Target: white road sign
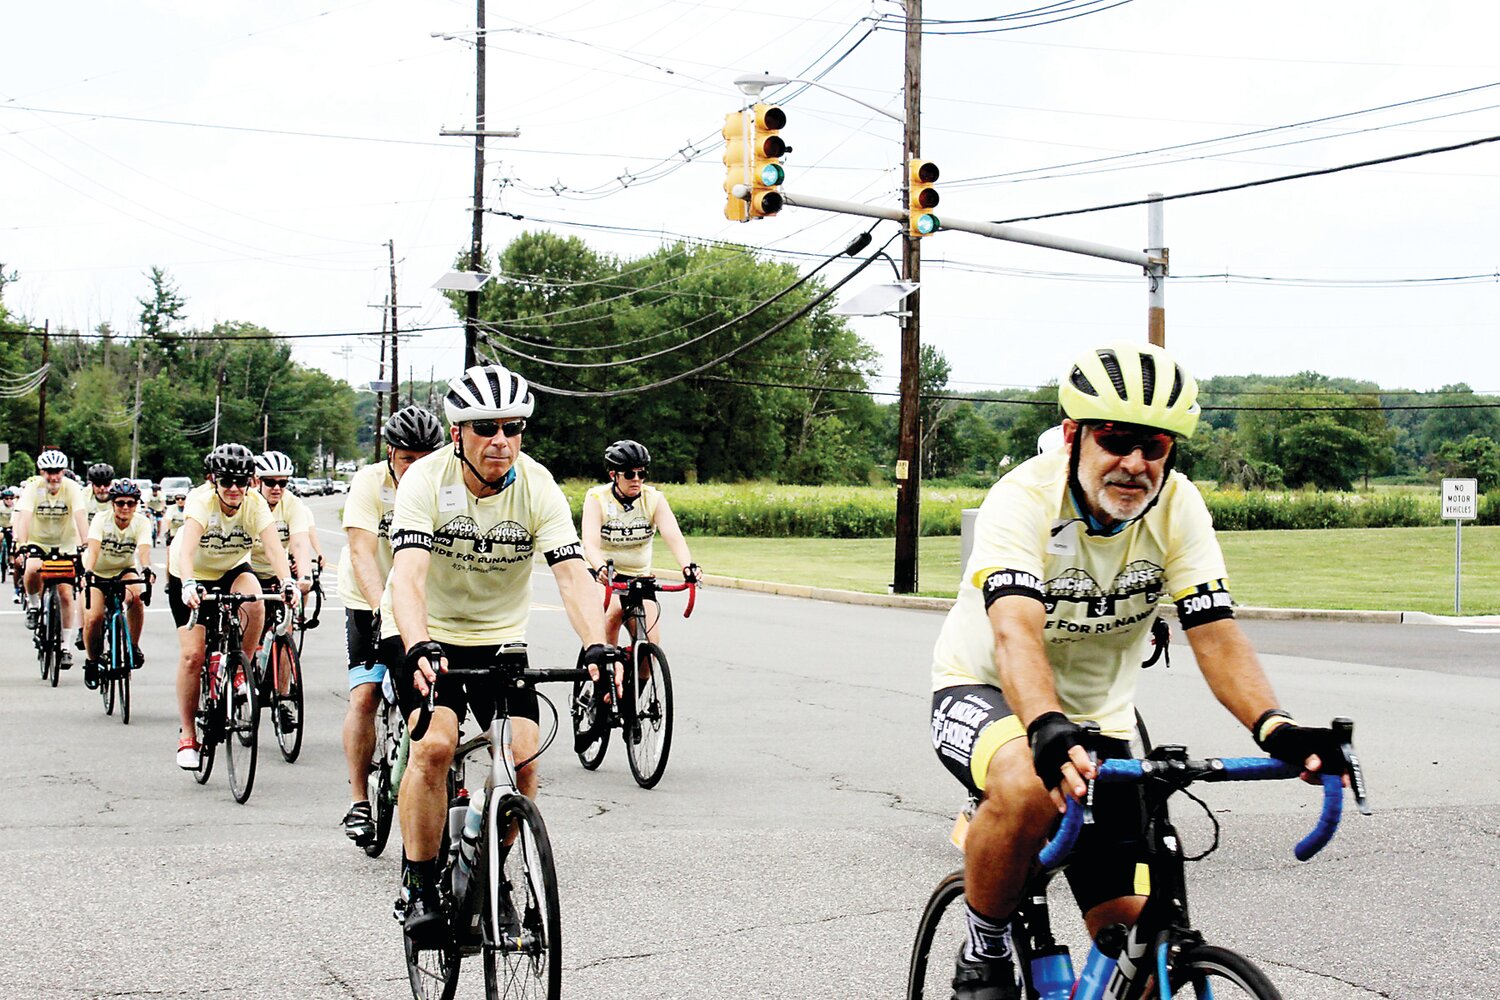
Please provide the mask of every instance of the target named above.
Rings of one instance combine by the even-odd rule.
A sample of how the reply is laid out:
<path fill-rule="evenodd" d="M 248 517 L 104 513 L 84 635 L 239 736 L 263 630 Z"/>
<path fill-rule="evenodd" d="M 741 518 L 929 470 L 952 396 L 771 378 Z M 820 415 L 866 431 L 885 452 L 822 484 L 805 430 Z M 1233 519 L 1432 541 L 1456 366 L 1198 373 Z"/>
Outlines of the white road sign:
<path fill-rule="evenodd" d="M 1468 520 L 1477 518 L 1478 504 L 1477 479 L 1443 479 L 1442 486 L 1441 518 L 1445 520 Z"/>

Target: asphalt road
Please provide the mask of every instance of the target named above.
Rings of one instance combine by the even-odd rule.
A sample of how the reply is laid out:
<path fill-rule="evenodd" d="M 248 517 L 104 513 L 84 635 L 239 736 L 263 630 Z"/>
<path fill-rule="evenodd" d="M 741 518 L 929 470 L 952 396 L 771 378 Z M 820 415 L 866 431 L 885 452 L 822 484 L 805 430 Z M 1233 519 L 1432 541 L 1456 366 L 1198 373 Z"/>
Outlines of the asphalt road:
<path fill-rule="evenodd" d="M 962 794 L 928 749 L 928 655 L 941 615 L 709 590 L 689 622 L 673 616 L 664 628 L 678 695 L 678 730 L 666 779 L 652 792 L 636 788 L 616 744 L 600 772 L 585 773 L 563 744 L 544 757 L 541 803 L 557 852 L 563 902 L 566 995 L 578 997 L 898 997 L 917 914 L 933 884 L 959 860 L 945 839 Z M 402 998 L 407 994 L 398 927 L 388 915 L 399 868 L 399 843 L 371 861 L 344 840 L 339 822 L 349 800 L 338 733 L 347 699 L 339 609 L 308 640 L 308 741 L 295 766 L 265 752 L 251 802 L 235 805 L 220 767 L 205 788 L 174 767 L 173 634 L 164 599 L 150 612 L 131 725 L 107 718 L 74 669 L 55 691 L 40 682 L 18 608 L 0 606 L 0 864 L 9 892 L 0 975 L 9 998 Z M 1288 996 L 1318 999 L 1500 997 L 1500 963 L 1491 928 L 1500 912 L 1500 787 L 1481 747 L 1500 712 L 1500 634 L 1421 626 L 1247 623 L 1283 698 L 1303 719 L 1354 716 L 1377 810 L 1369 819 L 1352 813 L 1328 851 L 1307 865 L 1293 861 L 1289 847 L 1312 824 L 1317 793 L 1294 783 L 1209 788 L 1207 797 L 1223 827 L 1222 849 L 1190 871 L 1195 920 L 1211 941 L 1239 948 L 1264 966 Z M 1141 703 L 1157 742 L 1183 742 L 1202 754 L 1251 752 L 1251 744 L 1210 697 L 1182 642 L 1171 667 L 1143 675 Z M 536 663 L 569 664 L 576 650 L 549 576 L 538 574 L 531 640 Z M 1187 806 L 1177 811 L 1188 848 L 1207 846 L 1208 825 Z M 336 498 L 316 500 L 326 550 L 337 553 Z M 466 966 L 459 997 L 482 996 L 479 968 Z M 1060 891 L 1053 910 L 1062 929 L 1071 904 Z"/>

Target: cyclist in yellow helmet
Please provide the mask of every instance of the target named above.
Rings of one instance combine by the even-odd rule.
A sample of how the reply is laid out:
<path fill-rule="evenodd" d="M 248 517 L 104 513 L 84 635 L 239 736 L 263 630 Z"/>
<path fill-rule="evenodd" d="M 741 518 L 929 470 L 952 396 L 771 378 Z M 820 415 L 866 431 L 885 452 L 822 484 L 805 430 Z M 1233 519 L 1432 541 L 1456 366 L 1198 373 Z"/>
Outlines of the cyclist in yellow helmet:
<path fill-rule="evenodd" d="M 1034 860 L 1067 796 L 1080 797 L 1095 771 L 1088 750 L 1102 758 L 1130 756 L 1136 681 L 1163 598 L 1171 599 L 1209 688 L 1269 754 L 1312 772 L 1340 757 L 1332 730 L 1299 727 L 1281 707 L 1234 615 L 1223 561 L 1204 500 L 1189 479 L 1172 471 L 1178 440 L 1192 436 L 1199 418 L 1196 383 L 1162 347 L 1120 343 L 1089 351 L 1075 361 L 1059 385 L 1063 436 L 993 486 L 977 517 L 975 543 L 954 605 L 934 649 L 931 739 L 941 762 L 980 802 L 965 838 L 969 938 L 957 957 L 954 1000 L 1018 999 L 1008 927 Z M 1085 827 L 1066 874 L 1091 935 L 1114 923 L 1133 925 L 1150 890 L 1142 833 L 1143 811 L 1137 786 L 1101 785 L 1095 790 L 1094 824 Z M 1084 722 L 1098 723 L 1098 736 L 1085 732 Z"/>

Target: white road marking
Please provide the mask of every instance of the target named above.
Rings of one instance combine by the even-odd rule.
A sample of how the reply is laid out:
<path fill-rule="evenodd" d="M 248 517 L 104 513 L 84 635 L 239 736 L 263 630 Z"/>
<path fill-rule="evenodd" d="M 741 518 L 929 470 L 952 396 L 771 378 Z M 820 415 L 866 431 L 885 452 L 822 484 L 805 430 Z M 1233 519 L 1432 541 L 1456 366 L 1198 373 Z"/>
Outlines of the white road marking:
<path fill-rule="evenodd" d="M 1500 633 L 1500 627 L 1483 627 L 1481 628 L 1461 628 L 1460 631 L 1475 634 L 1493 634 Z"/>

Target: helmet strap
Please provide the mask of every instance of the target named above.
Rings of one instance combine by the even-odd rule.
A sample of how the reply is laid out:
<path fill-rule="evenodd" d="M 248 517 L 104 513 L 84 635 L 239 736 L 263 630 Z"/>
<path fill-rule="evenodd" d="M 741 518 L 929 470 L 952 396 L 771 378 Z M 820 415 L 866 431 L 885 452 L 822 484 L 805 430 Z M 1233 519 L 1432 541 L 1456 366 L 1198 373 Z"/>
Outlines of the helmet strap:
<path fill-rule="evenodd" d="M 496 493 L 501 492 L 512 484 L 515 478 L 515 469 L 514 464 L 498 479 L 492 481 L 485 478 L 472 463 L 468 460 L 463 451 L 461 441 L 463 432 L 460 432 L 460 440 L 454 442 L 454 450 L 461 463 L 483 484 L 485 488 Z"/>
<path fill-rule="evenodd" d="M 632 508 L 634 501 L 639 497 L 629 497 L 622 494 L 617 485 L 618 481 L 612 477 L 611 492 L 624 509 L 628 510 Z"/>

